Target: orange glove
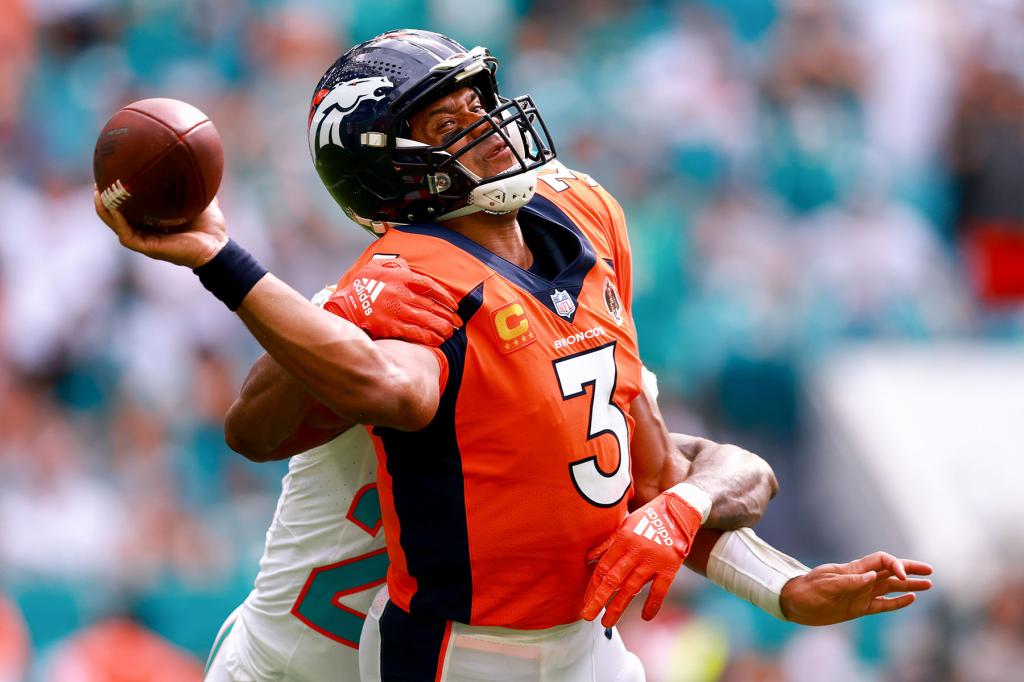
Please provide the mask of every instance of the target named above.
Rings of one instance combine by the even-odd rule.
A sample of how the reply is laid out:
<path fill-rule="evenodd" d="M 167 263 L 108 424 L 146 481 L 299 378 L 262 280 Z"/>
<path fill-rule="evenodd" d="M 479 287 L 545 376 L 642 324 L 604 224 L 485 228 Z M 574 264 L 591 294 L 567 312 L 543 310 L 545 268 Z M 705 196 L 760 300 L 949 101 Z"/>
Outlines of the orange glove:
<path fill-rule="evenodd" d="M 598 561 L 586 593 L 581 617 L 592 621 L 607 604 L 601 623 L 606 627 L 612 627 L 632 600 L 647 582 L 653 579 L 651 590 L 642 612 L 644 620 L 651 620 L 658 612 L 676 573 L 690 552 L 693 539 L 707 515 L 674 492 L 675 488 L 660 494 L 647 504 L 628 515 L 616 532 L 588 555 L 588 562 Z M 710 510 L 710 500 L 704 492 L 689 485 L 707 500 L 706 509 Z"/>
<path fill-rule="evenodd" d="M 427 346 L 439 346 L 451 336 L 456 328 L 462 324 L 456 312 L 458 305 L 454 298 L 431 279 L 413 272 L 403 258 L 372 262 L 356 271 L 349 285 L 342 287 L 340 281 L 337 289 L 324 304 L 324 309 L 349 321 L 361 328 L 373 339 L 399 339 Z"/>

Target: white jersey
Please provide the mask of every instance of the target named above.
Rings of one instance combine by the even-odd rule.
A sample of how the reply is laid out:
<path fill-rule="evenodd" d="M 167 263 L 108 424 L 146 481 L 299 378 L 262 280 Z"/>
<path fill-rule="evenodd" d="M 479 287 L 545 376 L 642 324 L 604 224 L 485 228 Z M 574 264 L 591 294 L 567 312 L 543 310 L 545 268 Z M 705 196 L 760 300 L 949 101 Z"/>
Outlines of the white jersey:
<path fill-rule="evenodd" d="M 291 680 L 300 681 L 358 679 L 357 648 L 363 621 L 378 587 L 384 582 L 387 564 L 376 483 L 376 458 L 371 440 L 364 427 L 355 426 L 328 443 L 291 458 L 273 521 L 267 532 L 265 548 L 255 586 L 238 611 L 232 634 L 233 654 L 226 663 L 232 680 Z"/>

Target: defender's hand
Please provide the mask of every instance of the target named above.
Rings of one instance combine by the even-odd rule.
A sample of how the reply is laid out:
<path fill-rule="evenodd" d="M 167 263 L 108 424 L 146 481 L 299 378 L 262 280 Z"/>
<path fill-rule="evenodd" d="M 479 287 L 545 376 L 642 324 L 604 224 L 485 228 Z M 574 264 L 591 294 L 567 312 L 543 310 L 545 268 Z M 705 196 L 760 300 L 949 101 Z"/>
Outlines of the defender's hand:
<path fill-rule="evenodd" d="M 139 229 L 131 225 L 120 212 L 108 210 L 103 204 L 98 191 L 94 191 L 94 204 L 97 215 L 118 237 L 122 245 L 152 258 L 195 269 L 212 259 L 228 241 L 224 218 L 216 197 L 201 215 L 181 230 L 171 233 L 161 233 Z"/>
<path fill-rule="evenodd" d="M 595 569 L 586 593 L 581 617 L 592 621 L 611 598 L 601 622 L 606 627 L 612 627 L 633 598 L 647 582 L 653 579 L 651 590 L 642 612 L 642 617 L 648 621 L 656 615 L 668 591 L 674 576 L 688 555 L 694 538 L 702 523 L 701 512 L 674 493 L 665 491 L 627 517 L 615 534 L 590 553 L 588 561 L 601 560 Z"/>
<path fill-rule="evenodd" d="M 324 305 L 324 309 L 360 326 L 372 339 L 399 339 L 427 346 L 438 346 L 446 341 L 461 323 L 456 311 L 458 304 L 452 296 L 431 279 L 413 272 L 403 258 L 396 258 L 385 261 L 374 261 L 354 272 L 355 277 L 348 286 L 337 288 Z"/>
<path fill-rule="evenodd" d="M 931 586 L 931 580 L 911 577 L 932 574 L 932 567 L 922 562 L 898 559 L 884 552 L 877 552 L 858 560 L 844 564 L 827 564 L 816 567 L 806 574 L 792 579 L 783 587 L 780 598 L 781 611 L 788 620 L 805 625 L 829 625 L 868 615 L 901 609 L 916 601 L 914 592 L 928 590 Z M 895 592 L 907 592 L 896 597 L 884 596 Z"/>

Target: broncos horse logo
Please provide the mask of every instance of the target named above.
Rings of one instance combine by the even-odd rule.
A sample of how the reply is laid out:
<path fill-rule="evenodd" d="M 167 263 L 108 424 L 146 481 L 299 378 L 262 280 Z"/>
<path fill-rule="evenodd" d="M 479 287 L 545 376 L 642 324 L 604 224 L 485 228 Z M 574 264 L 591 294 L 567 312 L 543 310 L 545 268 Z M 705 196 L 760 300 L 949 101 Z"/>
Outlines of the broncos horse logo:
<path fill-rule="evenodd" d="M 384 98 L 387 90 L 395 87 L 387 77 L 369 77 L 340 83 L 332 89 L 318 91 L 313 99 L 309 122 L 309 142 L 311 151 L 315 157 L 318 150 L 329 144 L 343 146 L 340 129 L 344 118 L 355 110 L 364 101 L 378 101 Z"/>

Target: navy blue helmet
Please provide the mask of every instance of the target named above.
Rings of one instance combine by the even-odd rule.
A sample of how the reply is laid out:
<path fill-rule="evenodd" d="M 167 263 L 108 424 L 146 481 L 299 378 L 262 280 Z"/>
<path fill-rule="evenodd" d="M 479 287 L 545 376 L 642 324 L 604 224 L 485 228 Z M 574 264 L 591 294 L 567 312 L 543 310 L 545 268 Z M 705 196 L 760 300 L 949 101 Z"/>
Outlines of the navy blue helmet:
<path fill-rule="evenodd" d="M 554 145 L 531 97 L 501 98 L 495 77 L 498 61 L 482 46 L 468 50 L 447 36 L 420 30 L 390 31 L 356 46 L 340 57 L 323 75 L 312 98 L 308 124 L 309 145 L 314 164 L 325 186 L 349 217 L 375 234 L 382 234 L 390 225 L 441 221 L 477 211 L 506 214 L 530 201 L 536 188 L 536 169 L 555 158 Z M 428 104 L 467 85 L 475 90 L 488 114 L 439 145 L 430 146 L 409 138 L 409 118 Z M 508 169 L 489 177 L 478 177 L 459 162 L 461 156 L 492 135 L 500 135 L 517 160 Z M 453 153 L 451 148 L 469 135 L 478 136 Z"/>

